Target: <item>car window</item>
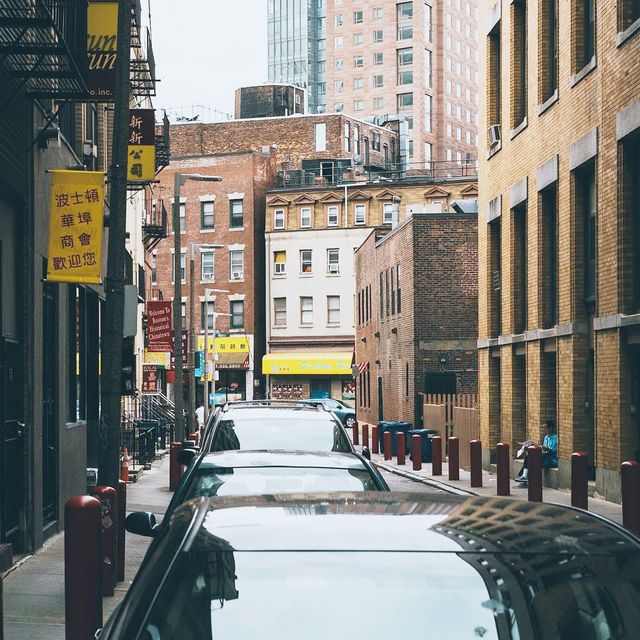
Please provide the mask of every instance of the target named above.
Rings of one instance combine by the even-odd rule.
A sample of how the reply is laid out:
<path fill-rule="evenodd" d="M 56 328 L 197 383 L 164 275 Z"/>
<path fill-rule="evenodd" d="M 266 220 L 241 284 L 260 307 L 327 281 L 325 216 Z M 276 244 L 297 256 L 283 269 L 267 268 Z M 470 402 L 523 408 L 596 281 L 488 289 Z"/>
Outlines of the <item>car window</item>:
<path fill-rule="evenodd" d="M 378 490 L 376 483 L 369 472 L 364 469 L 340 469 L 281 467 L 252 467 L 245 468 L 202 470 L 194 480 L 184 500 L 196 497 L 203 497 L 291 493 L 318 493 L 342 491 L 361 491 Z"/>
<path fill-rule="evenodd" d="M 306 420 L 304 414 L 299 414 L 294 418 L 284 419 L 280 416 L 253 420 L 245 419 L 240 420 L 230 419 L 221 420 L 215 429 L 210 447 L 210 451 L 274 449 L 308 450 L 323 451 L 352 452 L 352 447 L 342 428 L 331 420 Z"/>

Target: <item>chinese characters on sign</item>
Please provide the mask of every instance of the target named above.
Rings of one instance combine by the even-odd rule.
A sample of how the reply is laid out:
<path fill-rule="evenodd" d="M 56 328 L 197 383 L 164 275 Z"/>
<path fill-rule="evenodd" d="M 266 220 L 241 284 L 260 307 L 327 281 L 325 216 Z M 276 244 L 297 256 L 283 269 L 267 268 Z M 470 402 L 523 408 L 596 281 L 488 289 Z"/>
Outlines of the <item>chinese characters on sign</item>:
<path fill-rule="evenodd" d="M 117 39 L 118 2 L 89 2 L 87 10 L 87 48 L 88 62 L 87 85 L 92 98 L 100 102 L 114 100 Z"/>
<path fill-rule="evenodd" d="M 168 352 L 172 350 L 172 324 L 171 320 L 172 312 L 172 303 L 169 301 L 149 301 L 147 304 L 147 316 L 148 320 L 147 331 L 147 337 L 148 341 L 147 350 L 150 352 Z"/>
<path fill-rule="evenodd" d="M 157 367 L 153 366 L 143 366 L 143 370 L 142 393 L 157 393 L 158 389 L 158 378 Z"/>
<path fill-rule="evenodd" d="M 128 167 L 128 182 L 149 182 L 155 179 L 155 117 L 153 109 L 131 109 L 129 113 Z"/>
<path fill-rule="evenodd" d="M 47 279 L 52 281 L 100 284 L 101 280 L 101 259 L 103 232 L 104 173 L 100 172 L 56 170 L 52 172 L 51 203 Z"/>

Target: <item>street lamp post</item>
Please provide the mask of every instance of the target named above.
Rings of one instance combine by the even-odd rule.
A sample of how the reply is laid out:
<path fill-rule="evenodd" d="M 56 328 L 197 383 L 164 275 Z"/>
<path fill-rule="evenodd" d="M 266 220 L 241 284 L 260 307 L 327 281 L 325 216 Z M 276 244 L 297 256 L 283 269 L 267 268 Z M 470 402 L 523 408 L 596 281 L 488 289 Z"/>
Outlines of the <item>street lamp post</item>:
<path fill-rule="evenodd" d="M 174 198 L 172 216 L 174 236 L 174 295 L 173 308 L 174 342 L 173 346 L 174 366 L 176 375 L 174 399 L 175 407 L 175 429 L 176 439 L 181 442 L 186 438 L 183 412 L 182 339 L 182 317 L 181 310 L 182 296 L 180 218 L 180 190 L 187 180 L 219 182 L 223 179 L 218 176 L 198 174 L 186 174 L 176 173 L 174 177 Z"/>
<path fill-rule="evenodd" d="M 211 372 L 212 384 L 212 391 L 213 401 L 215 405 L 215 365 L 216 351 L 215 347 L 216 331 L 216 322 L 218 316 L 226 316 L 231 317 L 232 314 L 228 313 L 216 312 L 214 310 L 213 317 L 213 346 L 212 353 L 213 355 Z M 206 390 L 208 393 L 208 378 L 207 376 Z M 205 346 L 207 341 L 207 334 L 205 334 Z M 205 327 L 207 326 L 205 323 Z"/>
<path fill-rule="evenodd" d="M 204 334 L 204 366 L 205 376 L 204 395 L 205 399 L 204 404 L 204 420 L 206 425 L 208 416 L 209 404 L 209 388 L 208 351 L 208 311 L 209 293 L 229 293 L 229 290 L 223 289 L 209 289 L 205 288 L 205 311 Z M 213 319 L 213 324 L 212 328 L 213 332 L 213 344 L 215 348 L 215 331 L 216 313 L 214 310 Z M 212 380 L 215 386 L 215 382 L 212 375 Z"/>

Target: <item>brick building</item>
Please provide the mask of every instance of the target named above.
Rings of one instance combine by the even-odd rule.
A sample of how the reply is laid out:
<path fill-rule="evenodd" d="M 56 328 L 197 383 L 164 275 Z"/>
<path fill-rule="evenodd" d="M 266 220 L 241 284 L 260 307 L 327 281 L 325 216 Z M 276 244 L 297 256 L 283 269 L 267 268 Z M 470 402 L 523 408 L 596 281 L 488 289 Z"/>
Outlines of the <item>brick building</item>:
<path fill-rule="evenodd" d="M 268 69 L 270 82 L 289 82 L 307 89 L 310 113 L 343 111 L 361 118 L 386 114 L 403 114 L 409 119 L 408 161 L 422 165 L 432 160 L 463 162 L 476 157 L 478 116 L 477 73 L 477 0 L 448 0 L 444 2 L 400 2 L 389 0 L 361 3 L 332 0 L 317 2 L 291 0 L 268 2 Z"/>
<path fill-rule="evenodd" d="M 357 415 L 359 420 L 375 424 L 380 420 L 401 420 L 420 425 L 422 412 L 422 393 L 475 393 L 477 386 L 477 353 L 476 349 L 477 317 L 477 186 L 474 179 L 394 186 L 389 188 L 398 199 L 400 224 L 392 230 L 378 227 L 370 233 L 355 255 L 356 271 L 356 362 L 360 368 L 357 383 Z"/>
<path fill-rule="evenodd" d="M 263 84 L 236 89 L 234 113 L 236 119 L 271 117 L 279 117 L 297 114 L 304 114 L 305 104 L 305 93 L 303 89 L 288 84 Z"/>
<path fill-rule="evenodd" d="M 481 117 L 479 253 L 479 353 L 481 432 L 486 464 L 492 460 L 495 444 L 500 440 L 515 444 L 526 439 L 541 440 L 541 422 L 550 417 L 558 423 L 559 469 L 548 478 L 566 487 L 570 479 L 570 458 L 573 451 L 587 451 L 597 491 L 614 501 L 620 498 L 619 463 L 640 457 L 640 197 L 639 193 L 640 75 L 640 10 L 637 2 L 625 1 L 598 3 L 597 16 L 594 2 L 545 0 L 536 2 L 484 2 L 482 20 L 486 58 L 481 84 L 485 97 Z"/>

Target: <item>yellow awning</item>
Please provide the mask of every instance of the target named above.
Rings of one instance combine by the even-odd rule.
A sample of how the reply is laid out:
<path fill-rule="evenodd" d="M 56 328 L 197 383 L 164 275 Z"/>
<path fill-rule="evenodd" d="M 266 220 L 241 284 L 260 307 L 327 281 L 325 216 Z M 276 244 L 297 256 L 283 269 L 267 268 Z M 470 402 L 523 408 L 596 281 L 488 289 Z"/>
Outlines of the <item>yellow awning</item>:
<path fill-rule="evenodd" d="M 262 366 L 262 373 L 269 375 L 344 375 L 351 376 L 353 356 L 353 352 L 328 352 L 320 353 L 282 352 L 268 354 L 263 357 Z"/>

